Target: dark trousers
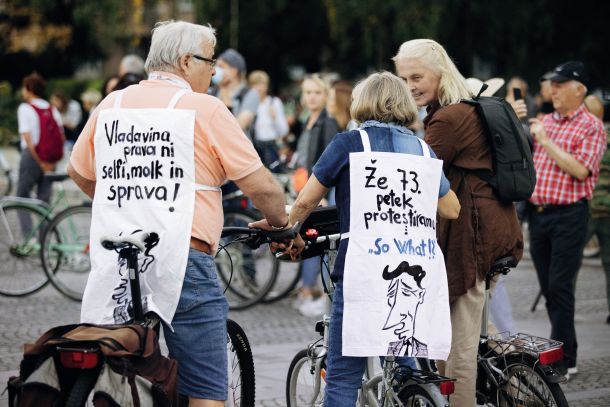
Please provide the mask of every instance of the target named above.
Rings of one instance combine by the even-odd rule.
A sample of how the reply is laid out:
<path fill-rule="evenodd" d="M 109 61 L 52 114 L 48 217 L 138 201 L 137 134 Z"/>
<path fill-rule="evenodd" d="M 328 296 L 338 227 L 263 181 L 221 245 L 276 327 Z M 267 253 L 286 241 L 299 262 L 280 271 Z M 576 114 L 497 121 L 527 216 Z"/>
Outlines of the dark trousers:
<path fill-rule="evenodd" d="M 17 191 L 17 196 L 29 198 L 32 190 L 36 185 L 37 191 L 37 198 L 45 202 L 49 202 L 52 190 L 52 182 L 44 178 L 44 173 L 27 148 L 24 148 L 21 153 Z"/>
<path fill-rule="evenodd" d="M 580 201 L 572 205 L 556 206 L 539 212 L 536 207 L 531 208 L 529 215 L 530 251 L 537 273 L 542 292 L 546 299 L 546 306 L 551 324 L 551 339 L 560 341 L 564 343 L 564 355 L 563 368 L 576 366 L 577 344 L 574 322 L 575 306 L 575 282 L 582 260 L 582 251 L 586 240 L 587 228 L 589 213 L 586 201 Z"/>

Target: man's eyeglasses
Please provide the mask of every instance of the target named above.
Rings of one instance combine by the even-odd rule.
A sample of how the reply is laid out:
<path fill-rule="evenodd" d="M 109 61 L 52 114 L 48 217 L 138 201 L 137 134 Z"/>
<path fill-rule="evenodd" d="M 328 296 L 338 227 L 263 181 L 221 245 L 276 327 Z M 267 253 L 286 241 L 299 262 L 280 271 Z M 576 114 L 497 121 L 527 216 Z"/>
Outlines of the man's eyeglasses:
<path fill-rule="evenodd" d="M 199 60 L 209 63 L 212 67 L 214 67 L 217 61 L 216 59 L 212 59 L 208 58 L 193 54 L 192 57 Z"/>

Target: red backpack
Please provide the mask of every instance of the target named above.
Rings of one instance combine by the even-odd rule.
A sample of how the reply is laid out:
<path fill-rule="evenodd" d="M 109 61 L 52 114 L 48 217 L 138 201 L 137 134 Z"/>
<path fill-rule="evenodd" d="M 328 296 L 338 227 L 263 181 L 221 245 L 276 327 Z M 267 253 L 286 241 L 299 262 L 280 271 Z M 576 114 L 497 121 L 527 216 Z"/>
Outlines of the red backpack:
<path fill-rule="evenodd" d="M 40 138 L 35 150 L 39 157 L 42 161 L 54 163 L 59 161 L 63 156 L 63 134 L 53 115 L 52 109 L 51 105 L 48 109 L 42 109 L 37 107 L 33 104 L 30 104 L 38 115 L 40 124 Z"/>

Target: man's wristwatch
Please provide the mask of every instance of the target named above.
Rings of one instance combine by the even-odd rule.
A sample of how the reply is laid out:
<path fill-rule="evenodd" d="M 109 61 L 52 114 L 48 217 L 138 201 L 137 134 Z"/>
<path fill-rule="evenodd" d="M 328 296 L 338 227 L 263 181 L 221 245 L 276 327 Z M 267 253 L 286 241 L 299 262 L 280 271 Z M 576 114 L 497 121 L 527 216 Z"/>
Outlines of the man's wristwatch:
<path fill-rule="evenodd" d="M 273 225 L 269 223 L 269 225 L 272 229 L 273 230 L 280 231 L 286 229 L 286 227 L 290 224 L 290 220 L 289 217 L 287 221 L 284 226 L 278 227 Z"/>

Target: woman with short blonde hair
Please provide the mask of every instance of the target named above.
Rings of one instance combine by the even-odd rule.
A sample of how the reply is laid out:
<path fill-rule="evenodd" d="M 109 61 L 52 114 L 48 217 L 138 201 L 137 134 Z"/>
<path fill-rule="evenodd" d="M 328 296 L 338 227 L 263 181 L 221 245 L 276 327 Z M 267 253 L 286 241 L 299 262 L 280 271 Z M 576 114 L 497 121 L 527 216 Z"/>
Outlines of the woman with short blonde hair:
<path fill-rule="evenodd" d="M 348 236 L 350 225 L 351 200 L 364 199 L 357 194 L 351 196 L 350 179 L 350 153 L 373 152 L 395 153 L 408 166 L 409 156 L 424 156 L 427 148 L 433 158 L 434 154 L 424 142 L 420 142 L 406 126 L 412 123 L 417 117 L 417 109 L 405 83 L 390 72 L 373 73 L 355 87 L 352 111 L 355 119 L 361 122 L 359 129 L 336 134 L 313 167 L 312 174 L 291 209 L 290 220 L 302 224 L 331 188 L 336 186 L 336 203 L 342 236 Z M 346 261 L 364 257 L 349 257 L 348 246 L 351 242 L 348 238 L 341 241 L 331 279 L 336 283 L 333 296 L 329 332 L 329 346 L 327 356 L 326 384 L 324 405 L 336 407 L 355 406 L 367 359 L 363 357 L 344 357 L 342 353 L 343 311 L 344 307 L 343 278 Z M 430 188 L 434 195 L 425 198 L 438 199 L 438 212 L 441 217 L 455 218 L 459 215 L 460 205 L 445 176 L 441 174 L 438 185 Z M 304 241 L 298 236 L 290 250 L 294 260 L 304 248 Z M 401 365 L 415 367 L 413 359 L 400 357 L 396 361 Z M 363 137 L 367 137 L 369 142 L 365 149 Z M 355 243 L 356 250 L 361 246 Z"/>
<path fill-rule="evenodd" d="M 388 72 L 382 72 L 373 74 L 357 84 L 352 94 L 353 98 L 351 109 L 351 115 L 353 119 L 361 123 L 370 120 L 375 120 L 387 123 L 395 123 L 405 127 L 409 127 L 417 120 L 418 116 L 417 108 L 412 96 L 404 82 L 396 76 Z"/>
<path fill-rule="evenodd" d="M 457 222 L 440 219 L 437 229 L 438 241 L 445 258 L 449 287 L 452 334 L 451 350 L 446 364 L 439 362 L 438 366 L 441 374 L 457 379 L 451 405 L 458 407 L 471 407 L 475 404 L 476 362 L 479 333 L 474 327 L 480 327 L 482 310 L 484 302 L 484 275 L 490 269 L 494 261 L 502 257 L 511 256 L 521 259 L 523 251 L 523 238 L 513 203 L 500 202 L 490 185 L 475 174 L 489 174 L 493 172 L 492 155 L 480 117 L 473 106 L 461 100 L 472 97 L 466 82 L 443 47 L 435 41 L 428 39 L 415 39 L 402 44 L 393 60 L 398 74 L 406 83 L 418 107 L 427 107 L 428 114 L 424 120 L 425 140 L 443 162 L 443 168 L 463 208 Z"/>

